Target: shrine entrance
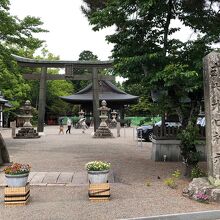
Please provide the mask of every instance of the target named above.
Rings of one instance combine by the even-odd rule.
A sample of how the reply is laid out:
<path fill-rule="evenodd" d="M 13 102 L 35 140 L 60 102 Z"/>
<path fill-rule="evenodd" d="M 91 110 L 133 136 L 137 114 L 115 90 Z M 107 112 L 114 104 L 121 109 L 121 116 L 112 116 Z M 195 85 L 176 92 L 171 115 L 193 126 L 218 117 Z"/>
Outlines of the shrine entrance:
<path fill-rule="evenodd" d="M 13 57 L 21 67 L 28 67 L 37 68 L 35 67 L 41 68 L 41 74 L 37 73 L 29 73 L 23 74 L 24 79 L 29 80 L 39 80 L 40 82 L 39 96 L 38 115 L 38 121 L 37 132 L 44 132 L 45 105 L 46 107 L 46 81 L 49 80 L 91 80 L 92 82 L 93 109 L 94 125 L 94 133 L 99 125 L 99 114 L 98 110 L 99 106 L 99 88 L 98 84 L 99 80 L 114 80 L 114 76 L 101 75 L 97 73 L 99 69 L 113 68 L 112 61 L 62 61 L 60 60 L 56 61 L 38 60 L 21 57 L 16 55 L 12 55 Z M 48 74 L 47 71 L 48 68 L 65 68 L 65 74 Z M 86 75 L 78 75 L 74 74 L 74 69 L 86 69 L 91 73 Z"/>

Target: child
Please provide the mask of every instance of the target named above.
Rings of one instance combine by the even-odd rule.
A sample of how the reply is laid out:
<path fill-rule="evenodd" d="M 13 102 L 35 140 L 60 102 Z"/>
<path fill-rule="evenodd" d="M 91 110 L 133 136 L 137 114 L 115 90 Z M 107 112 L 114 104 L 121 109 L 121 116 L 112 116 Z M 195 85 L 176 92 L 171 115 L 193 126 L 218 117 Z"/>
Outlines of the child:
<path fill-rule="evenodd" d="M 59 130 L 59 134 L 62 134 L 60 133 L 64 134 L 63 120 L 61 118 Z"/>

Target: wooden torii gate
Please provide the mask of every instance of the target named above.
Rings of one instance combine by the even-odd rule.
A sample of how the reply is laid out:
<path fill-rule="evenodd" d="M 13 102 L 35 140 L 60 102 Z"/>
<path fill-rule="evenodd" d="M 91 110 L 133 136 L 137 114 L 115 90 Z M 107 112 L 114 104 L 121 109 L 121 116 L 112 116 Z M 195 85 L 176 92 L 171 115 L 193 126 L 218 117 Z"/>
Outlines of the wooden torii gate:
<path fill-rule="evenodd" d="M 46 80 L 67 80 L 65 79 L 73 80 L 91 80 L 93 88 L 93 106 L 94 128 L 95 132 L 99 125 L 99 114 L 98 110 L 99 106 L 99 91 L 98 80 L 114 80 L 113 76 L 98 75 L 98 69 L 113 68 L 112 61 L 63 61 L 59 60 L 57 61 L 39 60 L 26 58 L 15 55 L 12 55 L 19 65 L 23 67 L 41 68 L 41 74 L 37 73 L 29 73 L 23 74 L 24 79 L 29 80 L 40 80 L 39 98 L 38 113 L 38 123 L 37 132 L 44 132 L 44 123 L 46 100 Z M 47 74 L 47 68 L 65 68 L 65 74 Z M 74 69 L 87 69 L 92 71 L 92 74 L 84 75 L 74 75 Z"/>

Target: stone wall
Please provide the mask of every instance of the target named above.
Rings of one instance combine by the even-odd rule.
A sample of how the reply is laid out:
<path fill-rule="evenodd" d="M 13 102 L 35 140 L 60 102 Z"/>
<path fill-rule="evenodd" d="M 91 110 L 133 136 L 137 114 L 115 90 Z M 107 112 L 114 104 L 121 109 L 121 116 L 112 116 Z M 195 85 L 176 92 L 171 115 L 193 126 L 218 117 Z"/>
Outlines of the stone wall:
<path fill-rule="evenodd" d="M 153 139 L 152 144 L 152 150 L 151 159 L 155 161 L 164 161 L 164 155 L 166 155 L 166 161 L 182 161 L 182 157 L 180 154 L 180 150 L 179 146 L 180 144 L 180 140 L 157 140 Z M 201 152 L 201 161 L 205 161 L 206 160 L 206 156 L 205 141 L 201 141 L 201 144 L 196 146 L 197 150 Z"/>

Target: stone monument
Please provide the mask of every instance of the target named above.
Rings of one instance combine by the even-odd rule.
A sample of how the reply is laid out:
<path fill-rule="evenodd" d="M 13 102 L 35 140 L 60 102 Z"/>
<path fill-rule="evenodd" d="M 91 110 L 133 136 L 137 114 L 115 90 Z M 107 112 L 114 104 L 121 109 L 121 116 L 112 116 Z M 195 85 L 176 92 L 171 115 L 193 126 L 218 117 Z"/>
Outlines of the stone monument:
<path fill-rule="evenodd" d="M 104 99 L 101 103 L 101 107 L 97 109 L 100 111 L 100 114 L 99 118 L 101 119 L 101 122 L 93 137 L 96 138 L 112 138 L 113 136 L 112 132 L 111 132 L 106 123 L 107 118 L 108 118 L 107 114 L 110 109 L 108 107 L 107 109 L 107 104 L 105 100 Z"/>
<path fill-rule="evenodd" d="M 20 108 L 22 110 L 23 114 L 19 116 L 19 117 L 24 119 L 24 123 L 23 126 L 18 132 L 14 138 L 19 139 L 35 138 L 39 138 L 40 137 L 37 132 L 33 127 L 30 121 L 32 117 L 33 117 L 31 113 L 32 109 L 33 109 L 29 100 L 27 100 L 24 105 L 24 106 Z"/>
<path fill-rule="evenodd" d="M 208 177 L 212 184 L 216 185 L 220 185 L 220 178 L 219 180 L 220 174 L 220 53 L 213 52 L 209 54 L 204 58 L 204 95 L 205 107 L 206 129 L 206 147 L 207 151 L 208 173 Z"/>
<path fill-rule="evenodd" d="M 206 144 L 207 158 L 208 178 L 196 178 L 190 183 L 188 188 L 183 190 L 184 195 L 187 195 L 191 198 L 195 198 L 196 193 L 201 193 L 205 194 L 209 196 L 211 201 L 216 201 L 220 202 L 220 148 L 220 53 L 212 52 L 206 56 L 203 61 L 204 65 L 204 75 L 203 79 L 204 85 L 204 96 L 205 108 L 206 130 Z"/>

